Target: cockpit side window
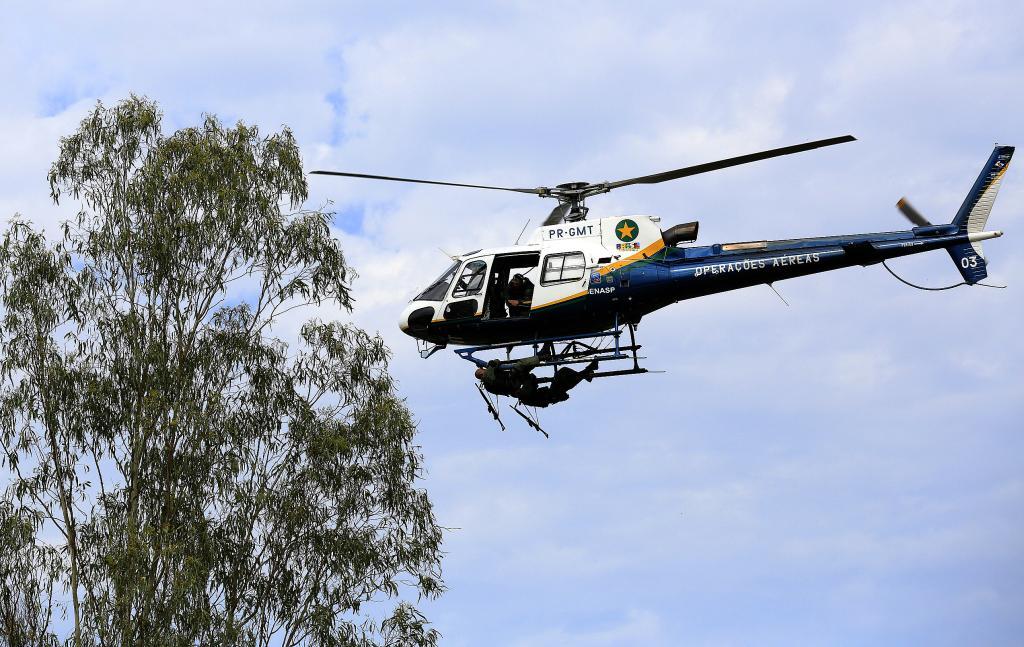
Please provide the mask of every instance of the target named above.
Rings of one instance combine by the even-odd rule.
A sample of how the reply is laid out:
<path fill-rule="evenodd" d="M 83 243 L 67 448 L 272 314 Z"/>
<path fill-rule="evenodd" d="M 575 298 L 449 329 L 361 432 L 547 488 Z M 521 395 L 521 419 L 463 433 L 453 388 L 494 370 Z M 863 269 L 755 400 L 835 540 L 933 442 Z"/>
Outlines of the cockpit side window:
<path fill-rule="evenodd" d="M 453 299 L 468 296 L 474 294 L 478 294 L 481 290 L 484 282 L 486 267 L 486 262 L 482 260 L 475 260 L 466 264 L 456 284 L 452 294 Z"/>
<path fill-rule="evenodd" d="M 456 262 L 446 270 L 445 273 L 422 292 L 414 298 L 414 300 L 431 301 L 440 301 L 444 300 L 447 291 L 459 267 L 459 262 Z"/>

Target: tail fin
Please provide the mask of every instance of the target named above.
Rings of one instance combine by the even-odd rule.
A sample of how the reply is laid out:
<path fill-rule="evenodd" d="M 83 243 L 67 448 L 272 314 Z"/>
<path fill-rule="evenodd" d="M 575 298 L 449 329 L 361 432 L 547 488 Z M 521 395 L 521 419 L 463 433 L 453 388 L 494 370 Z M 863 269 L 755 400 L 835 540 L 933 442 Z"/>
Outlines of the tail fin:
<path fill-rule="evenodd" d="M 973 284 L 987 278 L 986 263 L 981 244 L 982 240 L 1000 235 L 994 232 L 983 233 L 1003 177 L 1008 167 L 1014 151 L 1013 146 L 996 146 L 952 222 L 959 228 L 960 233 L 967 233 L 971 241 L 949 247 L 948 251 L 967 284 Z"/>

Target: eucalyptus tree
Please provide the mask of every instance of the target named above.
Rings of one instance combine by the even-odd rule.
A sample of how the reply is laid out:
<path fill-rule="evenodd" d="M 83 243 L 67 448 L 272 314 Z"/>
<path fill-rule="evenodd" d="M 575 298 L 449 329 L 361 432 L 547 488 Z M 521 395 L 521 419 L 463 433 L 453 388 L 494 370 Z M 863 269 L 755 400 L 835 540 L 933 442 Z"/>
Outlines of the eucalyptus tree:
<path fill-rule="evenodd" d="M 8 480 L 0 506 L 0 603 L 35 621 L 40 645 L 63 632 L 72 645 L 429 645 L 439 638 L 415 604 L 440 594 L 441 533 L 426 492 L 417 484 L 423 467 L 414 421 L 388 372 L 388 352 L 381 339 L 340 321 L 297 320 L 303 306 L 351 310 L 351 273 L 323 210 L 301 210 L 308 193 L 295 140 L 287 128 L 265 137 L 252 125 L 225 126 L 209 115 L 201 125 L 164 134 L 157 105 L 134 96 L 110 108 L 99 103 L 74 134 L 63 138 L 48 177 L 54 201 L 77 200 L 81 207 L 54 244 L 21 218 L 11 222 L 0 245 L 0 439 Z M 64 606 L 66 621 L 52 621 L 51 595 Z"/>

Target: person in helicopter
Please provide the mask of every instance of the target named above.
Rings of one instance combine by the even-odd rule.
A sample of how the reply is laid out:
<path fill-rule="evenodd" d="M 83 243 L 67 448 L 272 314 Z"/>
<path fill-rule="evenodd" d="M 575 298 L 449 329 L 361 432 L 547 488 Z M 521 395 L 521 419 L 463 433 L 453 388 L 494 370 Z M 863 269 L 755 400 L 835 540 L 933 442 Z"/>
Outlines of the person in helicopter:
<path fill-rule="evenodd" d="M 577 371 L 568 367 L 562 367 L 557 370 L 549 386 L 540 387 L 532 373 L 528 374 L 521 387 L 515 395 L 523 405 L 544 408 L 550 405 L 565 401 L 569 398 L 568 392 L 583 380 L 592 381 L 595 372 L 599 364 L 598 360 L 592 360 L 583 371 Z"/>
<path fill-rule="evenodd" d="M 532 303 L 532 298 L 534 286 L 530 280 L 520 273 L 516 273 L 509 281 L 506 287 L 505 295 L 509 313 L 509 317 L 517 317 L 530 315 L 529 314 Z"/>

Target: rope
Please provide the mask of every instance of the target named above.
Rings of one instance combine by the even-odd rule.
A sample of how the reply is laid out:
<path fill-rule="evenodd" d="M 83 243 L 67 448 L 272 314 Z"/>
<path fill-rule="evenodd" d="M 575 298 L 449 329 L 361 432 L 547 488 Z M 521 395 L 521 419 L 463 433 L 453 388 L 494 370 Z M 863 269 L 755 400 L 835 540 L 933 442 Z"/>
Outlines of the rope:
<path fill-rule="evenodd" d="M 901 282 L 913 288 L 928 291 L 940 291 L 947 290 L 966 285 L 970 285 L 965 281 L 943 287 L 930 287 L 918 285 L 910 282 L 904 279 L 898 275 L 890 268 L 884 259 L 882 263 L 886 270 L 894 277 Z M 974 284 L 984 287 L 996 288 L 1000 289 L 1004 289 L 1008 286 L 1004 286 L 981 283 Z"/>

